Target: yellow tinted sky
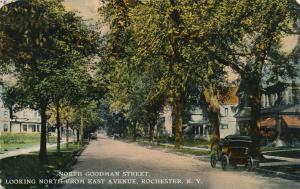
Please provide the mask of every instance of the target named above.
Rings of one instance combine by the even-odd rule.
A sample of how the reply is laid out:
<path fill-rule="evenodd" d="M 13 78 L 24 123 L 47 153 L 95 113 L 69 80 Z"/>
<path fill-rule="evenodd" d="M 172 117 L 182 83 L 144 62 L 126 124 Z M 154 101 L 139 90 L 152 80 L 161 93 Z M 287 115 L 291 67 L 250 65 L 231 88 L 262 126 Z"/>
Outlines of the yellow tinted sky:
<path fill-rule="evenodd" d="M 91 19 L 97 22 L 98 16 L 97 10 L 99 5 L 100 0 L 65 0 L 64 3 L 67 9 L 72 10 L 78 11 L 80 16 L 81 16 L 85 19 Z"/>

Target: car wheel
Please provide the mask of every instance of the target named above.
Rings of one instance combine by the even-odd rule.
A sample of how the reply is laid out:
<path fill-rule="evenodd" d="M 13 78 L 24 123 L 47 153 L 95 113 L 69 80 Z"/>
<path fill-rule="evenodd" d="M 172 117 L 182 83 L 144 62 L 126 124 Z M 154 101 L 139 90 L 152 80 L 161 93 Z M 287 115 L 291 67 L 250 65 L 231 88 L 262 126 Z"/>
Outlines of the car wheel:
<path fill-rule="evenodd" d="M 229 159 L 227 155 L 223 155 L 222 158 L 221 163 L 223 171 L 224 169 L 225 171 L 228 167 L 229 163 Z"/>
<path fill-rule="evenodd" d="M 213 154 L 211 154 L 210 163 L 211 163 L 211 167 L 214 168 L 216 167 L 217 159 L 216 161 L 216 156 L 213 152 Z"/>

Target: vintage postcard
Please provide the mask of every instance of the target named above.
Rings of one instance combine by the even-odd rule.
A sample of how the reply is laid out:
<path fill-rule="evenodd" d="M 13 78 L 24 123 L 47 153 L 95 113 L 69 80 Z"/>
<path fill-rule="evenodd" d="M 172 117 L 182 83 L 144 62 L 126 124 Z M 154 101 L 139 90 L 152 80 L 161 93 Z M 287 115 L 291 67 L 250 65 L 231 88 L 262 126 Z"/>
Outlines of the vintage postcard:
<path fill-rule="evenodd" d="M 300 0 L 0 0 L 0 189 L 187 189 L 300 189 Z"/>

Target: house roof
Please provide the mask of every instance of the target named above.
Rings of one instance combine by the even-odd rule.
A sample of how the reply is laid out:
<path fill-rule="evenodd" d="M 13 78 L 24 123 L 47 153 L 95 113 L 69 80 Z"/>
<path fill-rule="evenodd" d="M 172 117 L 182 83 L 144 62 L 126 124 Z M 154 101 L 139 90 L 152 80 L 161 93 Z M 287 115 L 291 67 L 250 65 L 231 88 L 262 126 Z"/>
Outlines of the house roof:
<path fill-rule="evenodd" d="M 271 107 L 263 108 L 261 111 L 262 114 L 266 114 L 283 113 L 295 113 L 299 112 L 300 108 L 300 104 L 291 104 L 289 105 L 280 105 L 273 107 Z"/>
<path fill-rule="evenodd" d="M 230 87 L 228 93 L 228 95 L 222 99 L 221 100 L 221 104 L 226 105 L 237 105 L 238 103 L 238 98 L 236 94 L 237 94 L 238 87 L 234 86 L 232 87 Z"/>
<path fill-rule="evenodd" d="M 283 120 L 289 128 L 300 128 L 300 117 L 290 116 L 282 116 Z"/>
<path fill-rule="evenodd" d="M 197 126 L 207 124 L 209 124 L 209 121 L 207 120 L 198 120 L 196 121 L 189 121 L 189 125 L 193 126 Z"/>
<path fill-rule="evenodd" d="M 259 124 L 260 129 L 262 127 L 271 128 L 275 128 L 276 124 L 276 122 L 275 118 L 267 118 L 262 120 L 261 121 L 260 119 Z"/>

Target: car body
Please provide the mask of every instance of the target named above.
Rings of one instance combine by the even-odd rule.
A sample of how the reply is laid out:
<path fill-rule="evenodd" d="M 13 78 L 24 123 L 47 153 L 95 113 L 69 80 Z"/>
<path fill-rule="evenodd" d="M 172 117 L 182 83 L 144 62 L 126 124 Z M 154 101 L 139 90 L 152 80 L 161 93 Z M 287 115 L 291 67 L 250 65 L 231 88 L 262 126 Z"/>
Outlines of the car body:
<path fill-rule="evenodd" d="M 93 133 L 88 134 L 90 135 L 90 137 L 89 135 L 90 139 L 95 140 L 97 139 L 97 133 L 95 132 Z"/>
<path fill-rule="evenodd" d="M 245 164 L 249 172 L 250 171 L 259 165 L 259 160 L 255 159 L 255 155 L 254 151 L 255 147 L 253 142 L 249 136 L 234 135 L 230 135 L 220 140 L 220 141 L 212 151 L 210 161 L 213 168 L 216 166 L 217 161 L 220 161 L 223 169 L 224 170 L 230 165 L 234 166 L 235 167 L 239 164 Z"/>

